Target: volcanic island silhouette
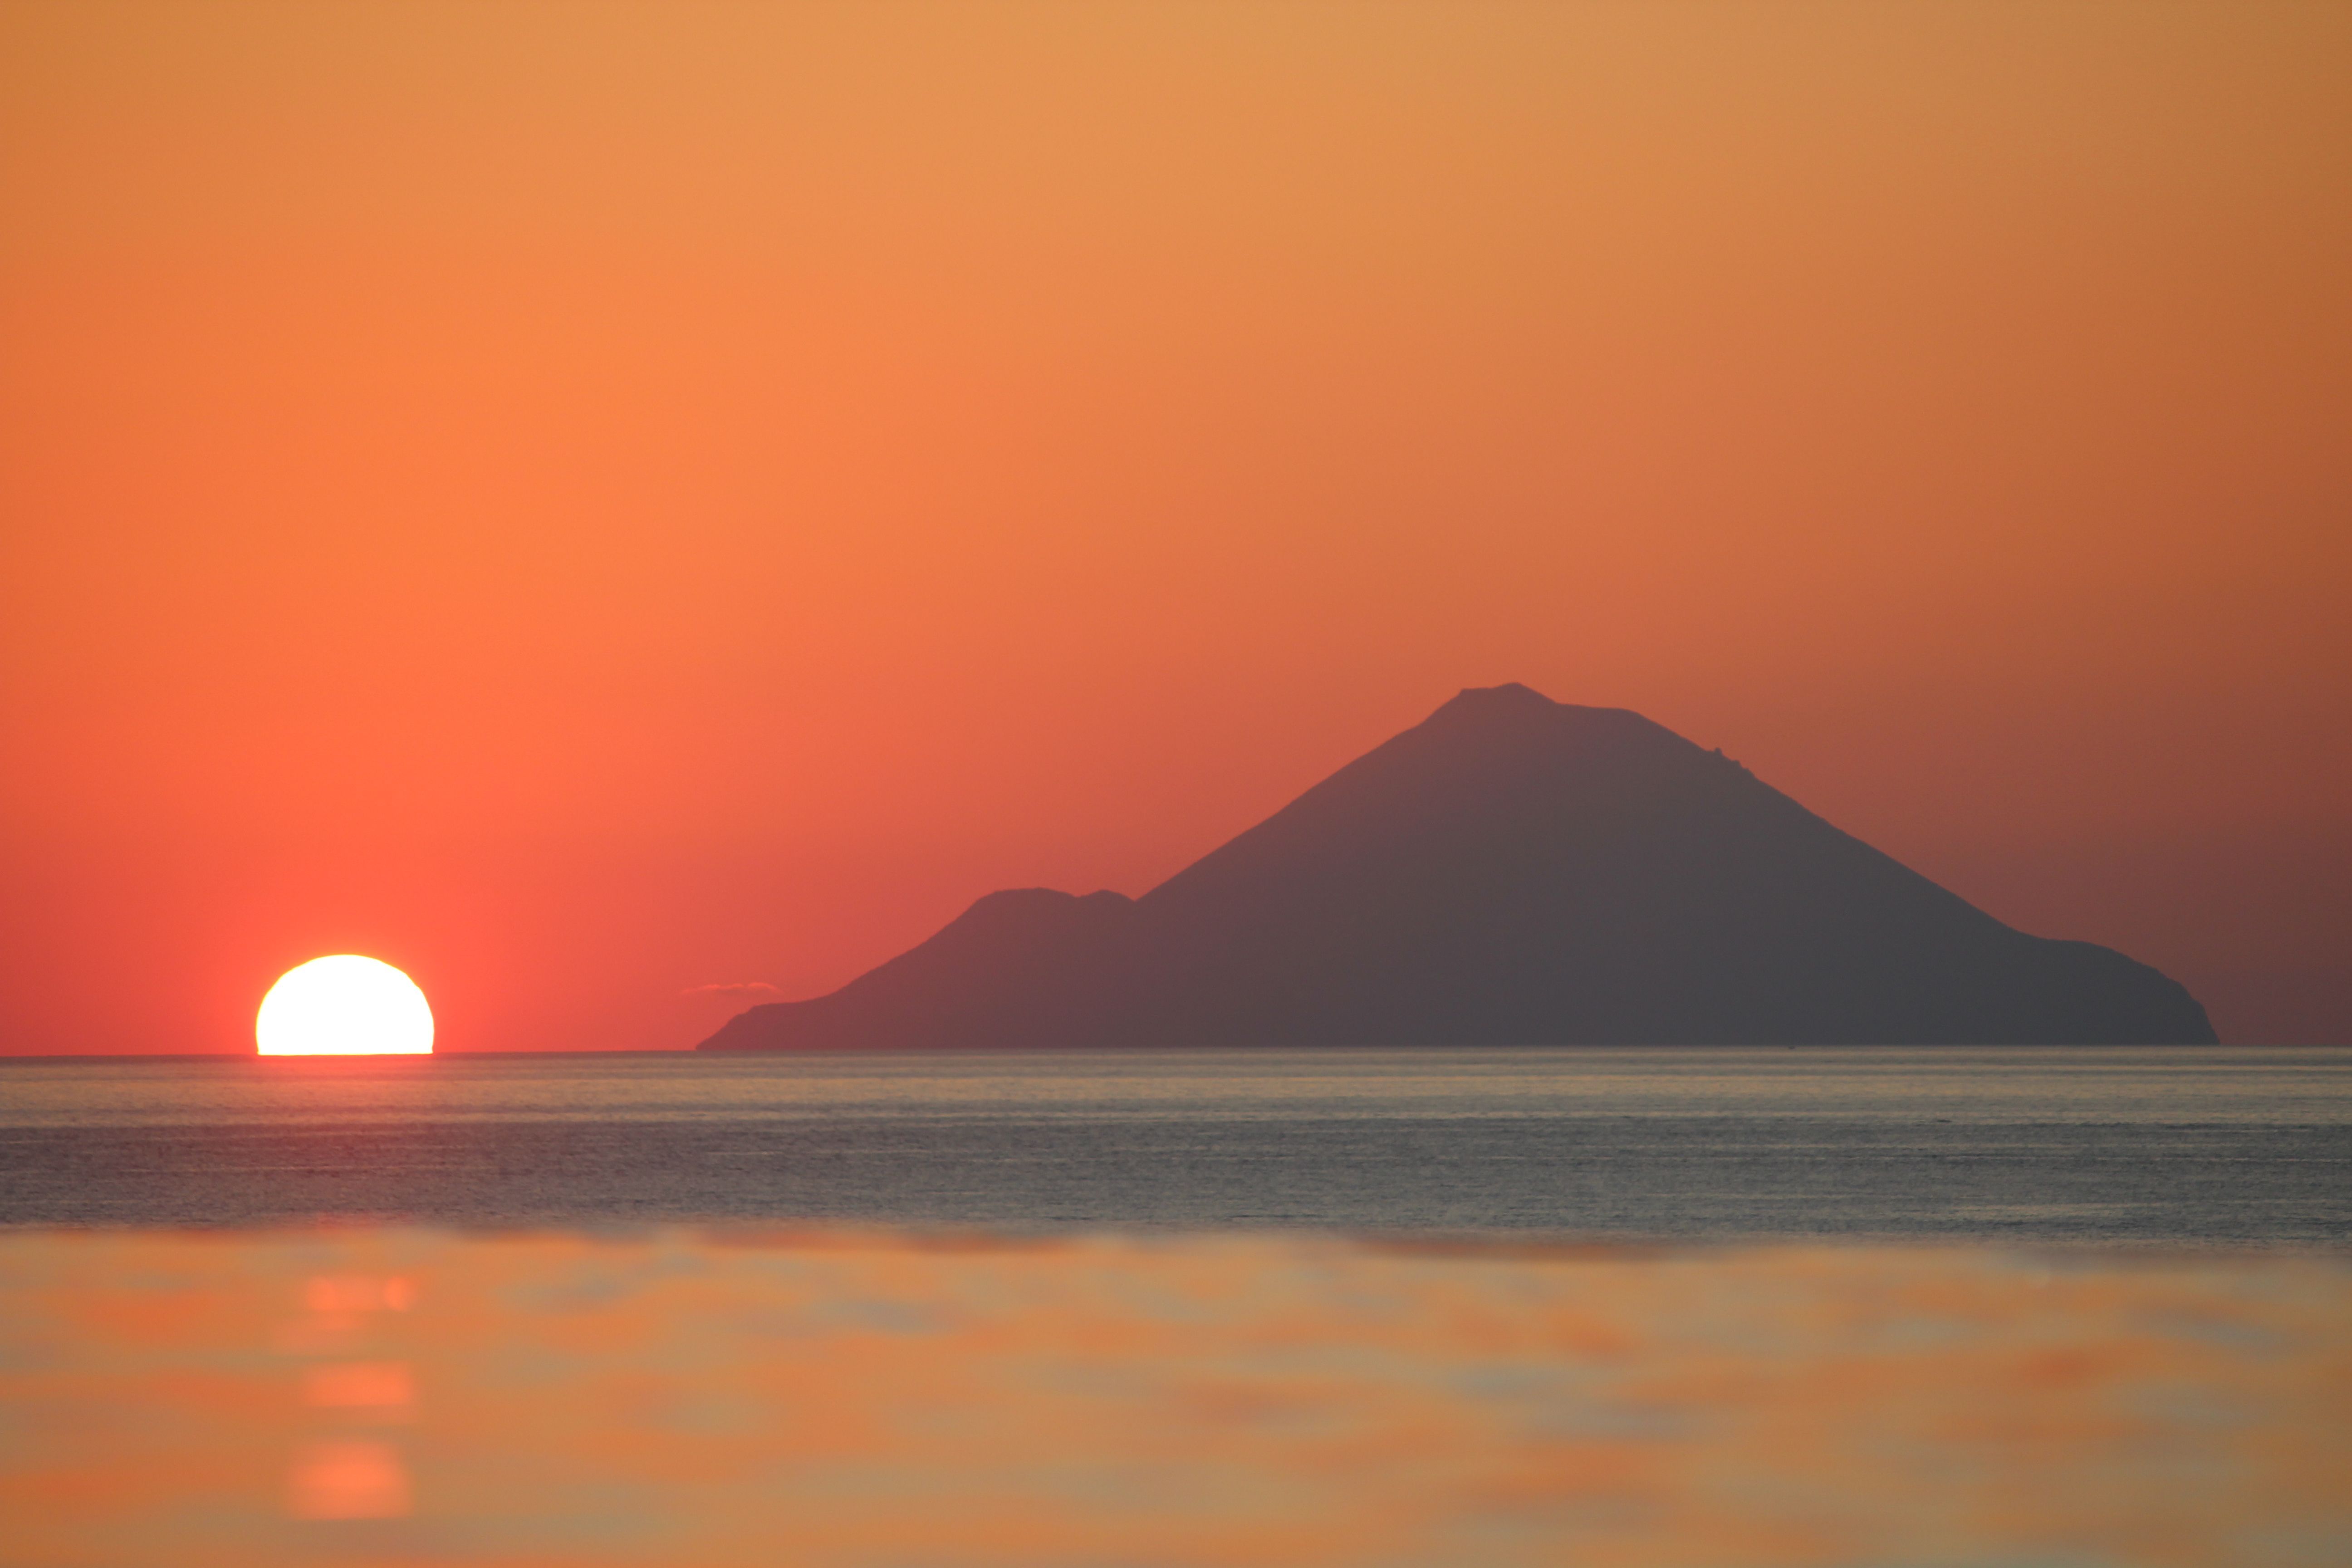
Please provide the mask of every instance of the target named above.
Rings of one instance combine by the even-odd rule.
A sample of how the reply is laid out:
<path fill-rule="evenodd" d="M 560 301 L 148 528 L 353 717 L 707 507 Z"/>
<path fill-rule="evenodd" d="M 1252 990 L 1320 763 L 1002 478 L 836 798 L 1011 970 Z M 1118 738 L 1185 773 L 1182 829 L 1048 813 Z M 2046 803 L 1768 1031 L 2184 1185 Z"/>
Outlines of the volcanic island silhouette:
<path fill-rule="evenodd" d="M 700 1050 L 1610 1044 L 2216 1044 L 2205 1010 L 2178 982 L 2111 949 L 2021 933 L 1823 820 L 1729 761 L 1630 710 L 1567 705 L 1511 683 L 1463 693 L 1140 898 L 1027 889 L 988 894 L 933 937 L 824 996 L 751 1007 L 701 1044 Z"/>

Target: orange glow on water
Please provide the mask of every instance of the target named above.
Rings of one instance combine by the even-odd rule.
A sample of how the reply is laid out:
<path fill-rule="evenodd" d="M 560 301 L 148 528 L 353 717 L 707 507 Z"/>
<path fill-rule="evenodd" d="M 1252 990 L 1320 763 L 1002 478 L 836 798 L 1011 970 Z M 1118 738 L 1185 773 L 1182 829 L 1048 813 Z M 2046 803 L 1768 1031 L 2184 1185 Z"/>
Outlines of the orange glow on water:
<path fill-rule="evenodd" d="M 298 1452 L 289 1479 L 287 1511 L 293 1518 L 320 1520 L 400 1518 L 412 1511 L 411 1483 L 398 1449 L 374 1439 L 337 1439 L 309 1444 Z"/>
<path fill-rule="evenodd" d="M 233 1237 L 131 1230 L 0 1234 L 0 1342 L 24 1438 L 0 1448 L 10 1563 L 606 1564 L 606 1568 L 764 1568 L 769 1563 L 1706 1563 L 1727 1568 L 1916 1560 L 1927 1534 L 1955 1561 L 2247 1562 L 2246 1539 L 2340 1539 L 2347 1271 L 2328 1258 L 2290 1250 L 2099 1258 L 1916 1245 L 1714 1247 L 1363 1243 L 1331 1237 L 915 1237 L 813 1228 L 793 1234 L 605 1237 L 345 1230 Z M 320 1268 L 334 1302 L 377 1298 L 394 1269 L 430 1291 L 411 1312 L 363 1311 L 341 1350 L 253 1351 Z"/>

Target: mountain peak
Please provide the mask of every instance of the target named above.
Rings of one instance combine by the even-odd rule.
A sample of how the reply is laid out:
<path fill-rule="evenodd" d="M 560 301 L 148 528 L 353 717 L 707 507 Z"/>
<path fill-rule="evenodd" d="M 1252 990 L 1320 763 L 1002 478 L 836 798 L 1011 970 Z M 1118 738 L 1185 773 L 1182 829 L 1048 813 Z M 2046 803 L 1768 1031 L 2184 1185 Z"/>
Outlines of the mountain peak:
<path fill-rule="evenodd" d="M 1464 689 L 1430 715 L 1423 724 L 1444 729 L 1465 725 L 1497 731 L 1534 731 L 1554 726 L 1564 715 L 1599 711 L 1559 703 L 1525 685 L 1517 682 L 1490 687 Z"/>
<path fill-rule="evenodd" d="M 1508 704 L 1532 709 L 1549 709 L 1562 706 L 1523 683 L 1508 682 L 1490 687 L 1464 689 L 1444 706 L 1450 708 L 1459 705 L 1489 708 Z"/>
<path fill-rule="evenodd" d="M 1741 770 L 1630 710 L 1571 706 L 1515 683 L 1470 689 L 1136 900 L 1029 889 L 991 896 L 930 940 L 827 997 L 751 1009 L 709 1043 L 712 1049 L 982 1046 L 1496 1045 L 1593 1043 L 2210 1043 L 2203 1009 L 2177 984 L 2115 952 L 2021 933 L 1836 828 Z"/>
<path fill-rule="evenodd" d="M 1670 732 L 1630 709 L 1585 706 L 1559 702 L 1521 683 L 1513 682 L 1491 687 L 1464 689 L 1428 717 L 1421 728 L 1450 729 L 1470 725 L 1494 733 L 1557 734 L 1565 731 L 1592 737 L 1648 732 L 1658 737 L 1671 737 Z"/>

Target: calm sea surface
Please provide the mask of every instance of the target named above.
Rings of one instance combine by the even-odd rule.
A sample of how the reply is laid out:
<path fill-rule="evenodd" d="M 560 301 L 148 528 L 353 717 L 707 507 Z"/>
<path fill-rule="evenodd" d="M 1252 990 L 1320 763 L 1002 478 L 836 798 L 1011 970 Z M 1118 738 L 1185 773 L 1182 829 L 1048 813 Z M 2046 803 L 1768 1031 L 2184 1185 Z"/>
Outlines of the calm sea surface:
<path fill-rule="evenodd" d="M 1000 1228 L 1283 1226 L 1712 1237 L 1849 1235 L 2216 1242 L 2352 1240 L 2352 1051 L 2229 1049 L 1653 1049 L 1238 1052 L 753 1058 L 679 1055 L 441 1058 L 347 1062 L 275 1059 L 22 1061 L 0 1064 L 0 1224 L 249 1225 L 347 1216 L 502 1226 L 825 1219 Z"/>

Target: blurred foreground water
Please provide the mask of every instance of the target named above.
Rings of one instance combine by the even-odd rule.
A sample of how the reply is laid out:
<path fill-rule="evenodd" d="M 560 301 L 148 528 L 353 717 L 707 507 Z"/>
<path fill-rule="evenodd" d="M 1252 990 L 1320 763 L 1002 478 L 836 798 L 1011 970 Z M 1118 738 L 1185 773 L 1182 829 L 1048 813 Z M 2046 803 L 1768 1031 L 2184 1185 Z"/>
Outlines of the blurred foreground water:
<path fill-rule="evenodd" d="M 1840 1235 L 2163 1242 L 2341 1241 L 2352 1237 L 2352 1050 L 1916 1048 L 1290 1051 L 775 1057 L 695 1055 L 19 1062 L 0 1066 L 0 1224 L 259 1225 L 338 1216 L 445 1224 L 598 1226 L 809 1218 L 1037 1231 L 1101 1227 L 1309 1227 L 1724 1238 Z"/>
<path fill-rule="evenodd" d="M 2335 1249 L 2185 1252 L 1902 1247 L 1643 1247 L 1349 1241 L 1311 1236 L 977 1238 L 846 1231 L 589 1238 L 360 1229 L 283 1234 L 17 1231 L 0 1237 L 0 1557 L 15 1568 L 269 1568 L 292 1564 L 673 1565 L 1485 1565 L 1747 1568 L 1767 1565 L 2335 1565 L 2352 1561 L 2346 1413 L 2352 1410 L 2352 1262 Z"/>

